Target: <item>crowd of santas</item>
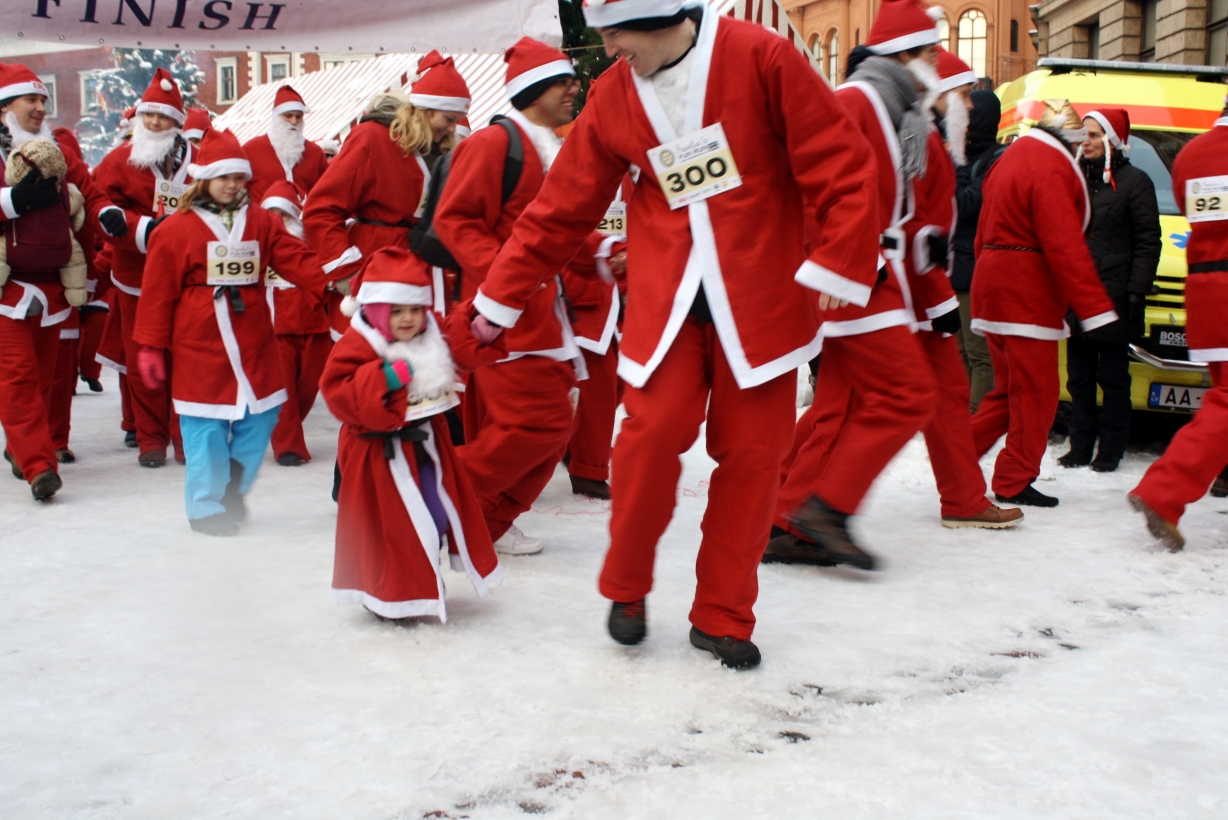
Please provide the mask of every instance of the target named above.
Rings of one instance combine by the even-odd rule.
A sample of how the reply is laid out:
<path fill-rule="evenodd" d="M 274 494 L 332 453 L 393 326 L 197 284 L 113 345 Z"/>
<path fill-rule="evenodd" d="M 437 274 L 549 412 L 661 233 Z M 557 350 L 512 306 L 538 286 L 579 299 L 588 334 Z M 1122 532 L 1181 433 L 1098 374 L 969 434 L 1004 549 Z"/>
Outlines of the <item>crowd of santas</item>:
<path fill-rule="evenodd" d="M 1057 502 L 1032 488 L 1057 404 L 1057 348 L 1069 306 L 1087 330 L 1117 321 L 1084 242 L 1089 197 L 1074 156 L 1081 123 L 1059 104 L 998 159 L 985 183 L 970 325 L 989 340 L 997 381 L 974 417 L 957 342 L 959 308 L 948 279 L 956 177 L 975 75 L 941 47 L 932 19 L 918 0 L 885 0 L 865 45 L 850 58 L 848 81 L 833 92 L 790 44 L 759 26 L 714 15 L 685 0 L 586 0 L 584 14 L 617 62 L 592 86 L 585 110 L 562 140 L 579 84 L 569 57 L 527 37 L 506 50 L 509 117 L 466 136 L 470 92 L 450 59 L 428 54 L 409 95 L 380 94 L 330 162 L 301 132 L 307 106 L 288 85 L 278 90 L 268 134 L 243 144 L 184 107 L 176 84 L 160 69 L 131 116 L 131 134 L 89 174 L 67 133 L 53 135 L 67 162 L 60 176 L 33 168 L 25 147 L 54 138 L 42 125 L 45 89 L 24 66 L 0 66 L 5 161 L 32 167 L 0 191 L 7 236 L 65 245 L 74 204 L 90 270 L 88 303 L 64 280 L 70 258 L 18 259 L 0 298 L 0 410 L 13 469 L 44 500 L 60 487 L 57 462 L 69 461 L 67 412 L 77 375 L 98 390 L 96 359 L 121 371 L 125 429 L 143 467 L 185 461 L 185 503 L 193 530 L 233 535 L 248 515 L 244 501 L 271 440 L 275 462 L 290 467 L 311 459 L 301 427 L 319 391 L 341 425 L 332 497 L 339 503 L 333 594 L 386 618 L 445 616 L 440 551 L 484 593 L 501 579 L 497 553 L 534 554 L 543 544 L 515 527 L 564 459 L 577 493 L 611 500 L 610 544 L 598 587 L 611 602 L 608 632 L 624 645 L 645 639 L 656 546 L 673 514 L 682 461 L 704 424 L 713 470 L 697 563 L 690 641 L 736 669 L 759 664 L 752 637 L 759 562 L 875 567 L 847 527 L 877 476 L 910 438 L 922 431 L 938 485 L 943 526 L 1003 529 L 1021 522 L 1021 510 L 992 504 L 978 460 L 1005 434 L 992 479 L 996 500 L 1044 507 Z M 796 371 L 821 353 L 813 406 L 796 419 Z M 615 408 L 627 413 L 610 460 Z"/>

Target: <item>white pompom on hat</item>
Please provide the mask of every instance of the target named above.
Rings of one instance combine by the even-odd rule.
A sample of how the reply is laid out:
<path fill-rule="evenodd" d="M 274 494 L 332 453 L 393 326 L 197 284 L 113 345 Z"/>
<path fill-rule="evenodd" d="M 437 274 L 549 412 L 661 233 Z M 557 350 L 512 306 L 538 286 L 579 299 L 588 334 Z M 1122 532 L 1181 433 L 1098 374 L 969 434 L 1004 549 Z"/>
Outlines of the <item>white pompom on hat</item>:
<path fill-rule="evenodd" d="M 181 127 L 185 119 L 184 105 L 180 91 L 170 74 L 164 68 L 158 67 L 152 80 L 136 107 L 137 113 L 157 113 L 173 118 Z"/>

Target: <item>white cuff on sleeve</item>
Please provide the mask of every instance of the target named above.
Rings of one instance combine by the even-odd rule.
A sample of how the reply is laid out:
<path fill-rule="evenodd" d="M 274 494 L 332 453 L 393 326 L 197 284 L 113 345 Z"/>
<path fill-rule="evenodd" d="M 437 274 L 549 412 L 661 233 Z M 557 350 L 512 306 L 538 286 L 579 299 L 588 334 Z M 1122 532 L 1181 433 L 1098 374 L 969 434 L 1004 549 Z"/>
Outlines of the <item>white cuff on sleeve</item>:
<path fill-rule="evenodd" d="M 355 246 L 350 246 L 343 254 L 336 259 L 321 266 L 325 274 L 328 274 L 339 267 L 356 262 L 362 259 L 362 252 Z"/>
<path fill-rule="evenodd" d="M 17 219 L 20 215 L 16 210 L 12 201 L 12 187 L 4 187 L 0 189 L 0 208 L 8 219 Z"/>
<path fill-rule="evenodd" d="M 614 244 L 626 241 L 624 236 L 607 236 L 601 243 L 598 250 L 594 255 L 597 272 L 603 281 L 611 285 L 617 285 L 608 261 L 612 254 L 612 248 Z"/>
<path fill-rule="evenodd" d="M 864 307 L 868 304 L 871 294 L 871 287 L 843 277 L 807 259 L 796 273 L 794 278 L 799 284 L 836 298 L 845 300 L 860 307 Z"/>
<path fill-rule="evenodd" d="M 523 312 L 503 305 L 489 298 L 479 290 L 474 299 L 474 305 L 475 309 L 493 323 L 505 328 L 513 328 Z"/>
<path fill-rule="evenodd" d="M 1083 331 L 1091 331 L 1109 324 L 1115 321 L 1119 318 L 1114 310 L 1109 311 L 1080 321 Z"/>
<path fill-rule="evenodd" d="M 912 250 L 914 267 L 919 276 L 927 274 L 932 266 L 928 237 L 932 235 L 940 235 L 941 231 L 936 225 L 924 225 L 914 237 Z"/>
<path fill-rule="evenodd" d="M 139 252 L 143 254 L 147 253 L 146 241 L 148 226 L 152 219 L 151 217 L 145 216 L 140 218 L 137 224 L 135 240 Z"/>
<path fill-rule="evenodd" d="M 954 296 L 944 302 L 936 306 L 925 309 L 925 315 L 931 320 L 947 314 L 959 308 L 958 298 Z"/>

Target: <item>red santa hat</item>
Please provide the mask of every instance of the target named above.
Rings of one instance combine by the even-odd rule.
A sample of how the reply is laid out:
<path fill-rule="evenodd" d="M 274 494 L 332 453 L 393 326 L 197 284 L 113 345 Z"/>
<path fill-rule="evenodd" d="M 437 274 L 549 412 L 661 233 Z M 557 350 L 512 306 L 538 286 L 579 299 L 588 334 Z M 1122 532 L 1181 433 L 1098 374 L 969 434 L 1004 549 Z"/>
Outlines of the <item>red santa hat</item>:
<path fill-rule="evenodd" d="M 196 180 L 207 180 L 234 173 L 244 173 L 250 178 L 252 174 L 250 161 L 237 139 L 231 131 L 212 129 L 204 134 L 200 145 L 194 155 L 194 162 L 189 165 L 189 174 Z"/>
<path fill-rule="evenodd" d="M 433 304 L 430 268 L 420 257 L 408 250 L 390 245 L 368 256 L 352 282 L 359 283 L 356 296 L 347 296 L 340 307 L 345 316 L 353 316 L 361 305 L 375 304 L 416 305 L 429 306 Z"/>
<path fill-rule="evenodd" d="M 136 116 L 136 111 L 135 107 L 130 107 L 124 111 L 119 123 L 119 129 L 121 134 L 121 138 L 125 139 L 131 137 L 133 130 L 133 121 Z"/>
<path fill-rule="evenodd" d="M 160 67 L 156 69 L 152 80 L 136 107 L 138 113 L 156 113 L 171 117 L 182 127 L 185 117 L 182 96 L 176 82 L 166 70 Z"/>
<path fill-rule="evenodd" d="M 300 94 L 288 85 L 283 85 L 277 90 L 274 101 L 273 114 L 275 115 L 296 111 L 308 114 L 309 110 Z"/>
<path fill-rule="evenodd" d="M 277 209 L 285 212 L 295 219 L 301 219 L 301 215 L 305 196 L 301 187 L 295 183 L 285 180 L 278 180 L 269 186 L 260 204 L 263 209 L 270 210 Z"/>
<path fill-rule="evenodd" d="M 1123 155 L 1129 153 L 1130 122 L 1128 112 L 1121 108 L 1102 108 L 1085 114 L 1083 119 L 1091 118 L 1098 122 L 1104 131 L 1105 163 L 1102 177 L 1105 183 L 1111 184 L 1116 191 L 1112 173 L 1112 155 L 1115 148 L 1121 151 Z"/>
<path fill-rule="evenodd" d="M 939 45 L 938 50 L 938 62 L 937 69 L 941 82 L 936 90 L 942 94 L 968 84 L 974 84 L 978 79 L 973 69 L 961 59 Z"/>
<path fill-rule="evenodd" d="M 507 64 L 505 89 L 508 96 L 514 103 L 517 96 L 536 84 L 549 80 L 565 77 L 576 77 L 576 71 L 570 58 L 562 52 L 540 41 L 527 37 L 523 37 L 505 52 L 504 60 Z"/>
<path fill-rule="evenodd" d="M 889 55 L 940 42 L 934 20 L 925 6 L 917 0 L 884 0 L 870 30 L 866 45 L 875 55 Z M 934 7 L 933 15 L 941 15 L 941 9 Z"/>
<path fill-rule="evenodd" d="M 419 79 L 411 86 L 410 103 L 419 108 L 456 112 L 467 114 L 471 100 L 471 94 L 462 76 L 456 68 L 452 57 L 444 58 L 438 51 L 434 50 L 421 59 L 418 67 Z"/>
<path fill-rule="evenodd" d="M 50 98 L 49 91 L 36 74 L 22 64 L 6 64 L 0 63 L 0 101 L 4 101 L 30 94 L 40 94 L 45 97 Z"/>
<path fill-rule="evenodd" d="M 191 108 L 187 110 L 182 134 L 185 139 L 202 139 L 205 133 L 212 130 L 210 113 L 207 109 L 199 108 Z"/>
<path fill-rule="evenodd" d="M 62 151 L 70 151 L 75 155 L 77 159 L 83 159 L 83 153 L 75 133 L 66 127 L 61 126 L 54 129 L 52 133 Z"/>
<path fill-rule="evenodd" d="M 466 115 L 457 124 L 455 130 L 455 135 L 457 139 L 464 139 L 472 134 L 471 125 Z"/>
<path fill-rule="evenodd" d="M 681 0 L 584 0 L 583 9 L 586 24 L 592 28 L 614 27 L 632 20 L 659 18 L 671 18 L 679 14 L 685 8 L 703 4 Z"/>

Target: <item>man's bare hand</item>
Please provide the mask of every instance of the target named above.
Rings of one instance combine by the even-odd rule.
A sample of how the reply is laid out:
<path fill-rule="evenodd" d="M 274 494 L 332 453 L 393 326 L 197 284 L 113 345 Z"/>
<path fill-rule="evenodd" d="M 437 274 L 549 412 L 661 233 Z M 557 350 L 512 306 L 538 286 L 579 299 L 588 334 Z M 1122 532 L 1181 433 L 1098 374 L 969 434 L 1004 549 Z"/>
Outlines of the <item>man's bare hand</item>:
<path fill-rule="evenodd" d="M 608 262 L 612 272 L 617 277 L 625 276 L 627 255 L 625 250 L 622 250 L 610 257 Z"/>
<path fill-rule="evenodd" d="M 849 304 L 848 299 L 839 299 L 828 294 L 824 293 L 820 293 L 818 302 L 820 310 L 835 310 L 844 307 Z"/>

